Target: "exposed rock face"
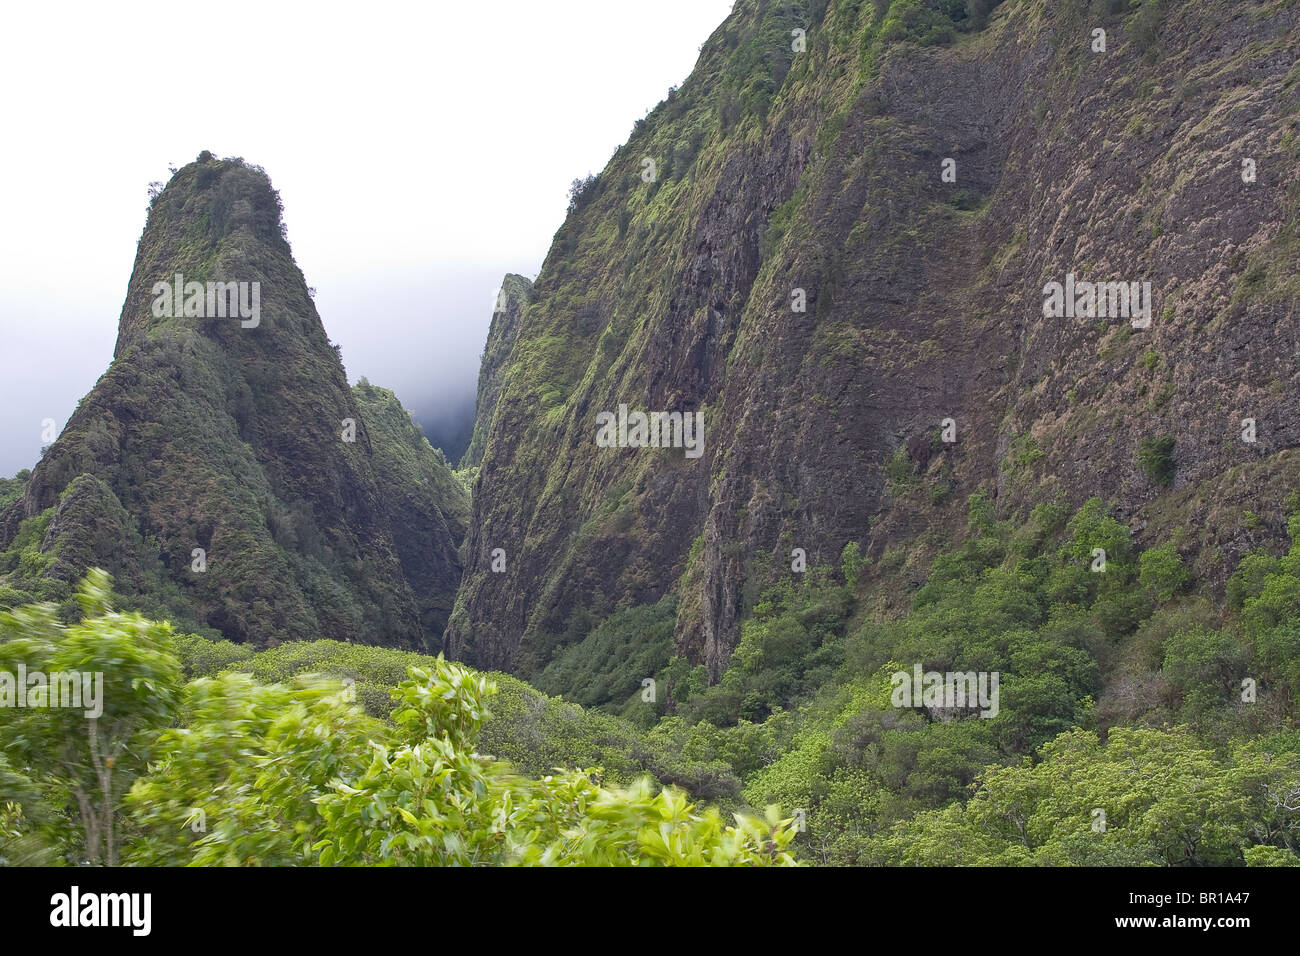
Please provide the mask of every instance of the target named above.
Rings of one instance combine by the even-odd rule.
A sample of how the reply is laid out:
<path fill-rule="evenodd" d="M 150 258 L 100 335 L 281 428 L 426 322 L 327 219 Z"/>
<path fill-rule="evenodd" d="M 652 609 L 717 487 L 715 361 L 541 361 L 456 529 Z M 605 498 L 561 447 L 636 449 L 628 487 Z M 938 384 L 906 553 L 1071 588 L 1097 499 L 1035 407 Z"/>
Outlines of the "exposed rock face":
<path fill-rule="evenodd" d="M 185 623 L 208 625 L 232 639 L 262 644 L 321 637 L 415 648 L 438 643 L 460 568 L 455 554 L 468 504 L 440 455 L 414 444 L 413 427 L 390 393 L 352 393 L 282 232 L 279 198 L 261 169 L 204 155 L 175 174 L 151 208 L 124 303 L 113 363 L 34 470 L 22 496 L 0 516 L 0 548 L 24 542 L 23 529 L 47 524 L 43 541 L 6 583 L 45 593 L 41 578 L 71 579 L 95 564 L 114 572 L 119 589 L 151 608 L 166 606 Z M 156 283 L 172 284 L 179 273 L 185 282 L 244 282 L 248 312 L 218 318 L 210 295 L 170 305 L 160 302 Z"/>
<path fill-rule="evenodd" d="M 523 315 L 532 294 L 532 282 L 521 275 L 506 274 L 498 291 L 487 340 L 482 357 L 478 384 L 474 427 L 470 443 L 460 463 L 461 468 L 475 467 L 481 464 L 490 422 L 499 397 L 510 351 L 518 334 Z"/>
<path fill-rule="evenodd" d="M 1296 371 L 1300 241 L 1300 7 L 1286 2 L 1169 4 L 1162 14 L 1095 19 L 1084 3 L 1008 0 L 982 29 L 947 47 L 888 40 L 871 3 L 793 4 L 739 0 L 686 83 L 633 132 L 557 233 L 505 370 L 476 489 L 462 586 L 446 639 L 449 651 L 479 665 L 532 673 L 612 611 L 678 591 L 677 650 L 720 674 L 737 642 L 739 621 L 763 583 L 789 567 L 792 547 L 805 548 L 810 562 L 833 562 L 851 540 L 873 558 L 902 545 L 920 562 L 936 540 L 963 531 L 967 495 L 985 489 L 1005 516 L 1059 496 L 1074 504 L 1098 495 L 1127 515 L 1140 535 L 1173 535 L 1201 573 L 1218 582 L 1245 549 L 1280 539 L 1300 441 Z M 670 449 L 596 447 L 596 415 L 623 404 L 638 410 L 705 411 L 705 454 L 696 460 Z M 1075 279 L 1152 283 L 1151 326 L 1135 329 L 1130 317 L 1044 317 L 1044 286 Z M 1143 441 L 1173 436 L 1171 488 L 1139 464 Z M 1092 29 L 1107 30 L 1107 52 L 1092 52 Z M 1244 418 L 1256 419 L 1258 441 L 1241 441 Z M 807 30 L 807 50 L 792 50 L 794 28 Z M 944 159 L 955 159 L 956 182 L 943 181 Z M 949 418 L 957 441 L 940 438 Z"/>

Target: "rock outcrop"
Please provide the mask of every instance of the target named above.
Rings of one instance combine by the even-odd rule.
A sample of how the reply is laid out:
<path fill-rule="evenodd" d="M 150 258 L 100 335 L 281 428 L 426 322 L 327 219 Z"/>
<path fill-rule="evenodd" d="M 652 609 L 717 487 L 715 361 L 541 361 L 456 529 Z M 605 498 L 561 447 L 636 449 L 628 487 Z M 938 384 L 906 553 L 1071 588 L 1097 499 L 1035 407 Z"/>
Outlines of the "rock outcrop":
<path fill-rule="evenodd" d="M 264 172 L 239 160 L 216 160 L 206 153 L 177 172 L 152 204 L 120 318 L 114 361 L 34 470 L 21 496 L 0 515 L 0 571 L 9 587 L 35 596 L 60 598 L 84 569 L 97 564 L 112 572 L 124 597 L 146 610 L 258 645 L 323 637 L 412 648 L 438 645 L 460 571 L 457 552 L 468 509 L 466 494 L 389 393 L 363 388 L 353 395 L 284 236 L 279 198 Z"/>
<path fill-rule="evenodd" d="M 832 563 L 852 540 L 873 560 L 900 549 L 910 564 L 965 530 L 967 496 L 983 489 L 1004 516 L 1026 512 L 1041 500 L 1105 498 L 1143 535 L 1174 536 L 1202 576 L 1219 582 L 1246 549 L 1280 540 L 1300 458 L 1296 366 L 1300 289 L 1300 7 L 1288 2 L 1146 3 L 1134 13 L 1110 14 L 1113 4 L 1014 0 L 997 5 L 981 30 L 941 19 L 949 3 L 887 3 L 739 1 L 684 84 L 653 111 L 576 201 L 543 266 L 503 377 L 476 488 L 463 583 L 447 636 L 448 651 L 481 666 L 533 673 L 615 610 L 678 592 L 677 653 L 722 672 L 754 596 L 804 548 L 811 563 Z M 596 416 L 619 408 L 704 413 L 707 425 L 703 457 L 668 448 L 598 447 Z M 1045 286 L 1078 281 L 1150 283 L 1150 323 L 1137 314 L 1045 317 Z M 1241 439 L 1249 418 L 1257 441 Z"/>
<path fill-rule="evenodd" d="M 475 411 L 475 420 L 471 441 L 460 463 L 461 468 L 477 467 L 481 463 L 486 442 L 488 429 L 500 392 L 510 350 L 518 334 L 523 315 L 531 296 L 532 284 L 526 277 L 508 273 L 504 278 L 497 294 L 487 340 L 481 360 Z"/>

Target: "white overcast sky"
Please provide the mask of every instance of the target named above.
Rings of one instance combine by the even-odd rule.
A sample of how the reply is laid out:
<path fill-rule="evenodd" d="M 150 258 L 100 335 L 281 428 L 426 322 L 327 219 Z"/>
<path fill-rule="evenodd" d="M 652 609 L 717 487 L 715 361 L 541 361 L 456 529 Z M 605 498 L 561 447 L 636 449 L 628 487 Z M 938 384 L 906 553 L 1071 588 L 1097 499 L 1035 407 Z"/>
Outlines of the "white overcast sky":
<path fill-rule="evenodd" d="M 732 0 L 495 0 L 348 3 L 223 0 L 218 3 L 99 1 L 89 3 L 9 3 L 0 35 L 0 181 L 5 184 L 0 260 L 0 474 L 11 475 L 39 458 L 41 420 L 52 417 L 60 427 L 111 360 L 116 327 L 147 205 L 146 186 L 205 150 L 262 165 L 282 195 L 290 240 L 331 339 L 341 344 L 348 374 L 391 387 L 420 414 L 472 391 L 496 285 L 507 270 L 534 277 L 564 216 L 570 181 L 601 169 L 640 118 L 690 73 L 700 46 L 730 12 Z"/>

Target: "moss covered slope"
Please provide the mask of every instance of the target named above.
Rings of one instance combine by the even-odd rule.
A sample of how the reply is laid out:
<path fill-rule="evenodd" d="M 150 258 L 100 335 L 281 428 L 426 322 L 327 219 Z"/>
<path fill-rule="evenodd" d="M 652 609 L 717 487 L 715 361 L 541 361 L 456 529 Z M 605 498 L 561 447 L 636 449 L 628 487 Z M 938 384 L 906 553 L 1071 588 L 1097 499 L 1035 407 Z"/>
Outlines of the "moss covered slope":
<path fill-rule="evenodd" d="M 481 360 L 476 402 L 475 423 L 470 443 L 460 463 L 460 468 L 472 468 L 480 465 L 487 439 L 488 429 L 500 392 L 502 379 L 507 366 L 510 350 L 517 336 L 522 318 L 532 293 L 532 282 L 526 278 L 515 274 L 506 274 L 499 288 L 486 343 Z"/>
<path fill-rule="evenodd" d="M 413 647 L 437 644 L 459 570 L 455 552 L 467 504 L 445 465 L 414 443 L 391 395 L 352 394 L 284 235 L 279 198 L 263 171 L 240 160 L 218 160 L 207 153 L 177 172 L 152 205 L 122 311 L 114 361 L 34 470 L 21 496 L 0 515 L 0 572 L 10 589 L 60 600 L 87 565 L 112 570 L 121 590 L 147 609 L 257 644 L 320 637 Z M 219 317 L 206 301 L 191 316 L 159 304 L 155 284 L 172 283 L 179 273 L 185 282 L 257 283 L 261 313 L 254 318 Z M 432 525 L 442 531 L 412 545 L 406 535 L 424 535 Z M 411 488 L 403 494 L 385 494 L 396 486 Z"/>
<path fill-rule="evenodd" d="M 1170 4 L 1029 0 L 977 5 L 987 24 L 966 17 L 967 4 L 924 0 L 742 0 L 705 45 L 692 76 L 637 127 L 603 172 L 579 194 L 536 282 L 491 421 L 466 552 L 467 572 L 448 633 L 449 650 L 479 664 L 533 674 L 614 611 L 679 594 L 676 649 L 720 675 L 759 590 L 802 547 L 811 561 L 834 562 L 847 541 L 861 541 L 869 558 L 917 541 L 922 564 L 938 539 L 961 534 L 966 495 L 987 488 L 1005 516 L 1059 493 L 1075 504 L 1095 495 L 1115 504 L 1134 528 L 1192 526 L 1179 546 L 1217 584 L 1246 548 L 1284 536 L 1284 491 L 1294 480 L 1298 414 L 1293 384 L 1300 212 L 1297 154 L 1297 6 L 1288 2 Z M 1042 287 L 1071 273 L 1085 280 L 1151 282 L 1154 322 L 1138 331 L 1126 320 L 1044 319 Z M 705 411 L 705 455 L 692 461 L 679 450 L 596 447 L 595 415 L 624 403 L 634 410 Z M 1245 417 L 1262 423 L 1257 444 L 1239 440 Z M 1107 52 L 1092 51 L 1093 29 L 1107 30 Z M 939 441 L 940 422 L 952 418 L 957 441 Z M 1255 161 L 1257 180 L 1243 182 L 1243 158 Z M 956 182 L 942 179 L 944 159 L 956 161 Z M 1258 517 L 1255 532 L 1237 520 L 1244 508 Z M 508 555 L 504 572 L 491 570 L 496 548 Z"/>

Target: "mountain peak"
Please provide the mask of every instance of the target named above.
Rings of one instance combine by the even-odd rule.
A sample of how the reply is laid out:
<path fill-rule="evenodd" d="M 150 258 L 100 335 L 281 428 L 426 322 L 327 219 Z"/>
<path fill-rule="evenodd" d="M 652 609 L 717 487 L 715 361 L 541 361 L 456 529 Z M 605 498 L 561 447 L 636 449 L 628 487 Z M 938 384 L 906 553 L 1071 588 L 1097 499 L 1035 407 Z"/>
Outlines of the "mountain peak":
<path fill-rule="evenodd" d="M 394 415 L 395 397 L 356 396 L 348 386 L 339 354 L 330 344 L 283 231 L 280 200 L 264 170 L 238 159 L 214 159 L 207 153 L 175 174 L 151 205 L 120 319 L 114 361 L 35 469 L 22 496 L 0 516 L 0 546 L 32 550 L 24 572 L 11 585 L 57 599 L 80 566 L 97 564 L 111 571 L 143 608 L 237 639 L 263 643 L 320 637 L 412 647 L 438 645 L 460 570 L 456 553 L 468 506 L 444 459 L 425 443 L 411 441 L 409 416 Z M 388 469 L 399 468 L 420 492 L 394 498 Z M 448 503 L 450 524 L 438 505 Z"/>
<path fill-rule="evenodd" d="M 238 158 L 220 159 L 200 159 L 179 169 L 152 200 L 120 319 L 115 357 L 145 334 L 168 325 L 185 325 L 218 338 L 230 323 L 256 329 L 267 314 L 296 315 L 320 326 L 300 270 L 295 266 L 285 233 L 280 198 L 265 171 Z"/>

